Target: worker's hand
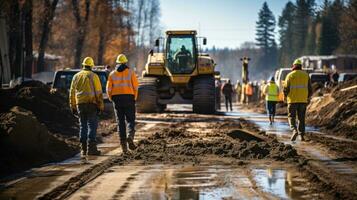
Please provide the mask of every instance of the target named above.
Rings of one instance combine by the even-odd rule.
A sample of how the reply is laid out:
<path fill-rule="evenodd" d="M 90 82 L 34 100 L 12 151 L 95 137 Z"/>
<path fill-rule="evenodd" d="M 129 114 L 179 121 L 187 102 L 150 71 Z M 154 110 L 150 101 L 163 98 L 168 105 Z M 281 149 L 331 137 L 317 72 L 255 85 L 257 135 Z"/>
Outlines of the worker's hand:
<path fill-rule="evenodd" d="M 71 111 L 73 115 L 77 116 L 78 114 L 76 108 L 71 108 Z"/>
<path fill-rule="evenodd" d="M 310 96 L 307 100 L 307 104 L 308 106 L 311 102 L 311 98 Z"/>

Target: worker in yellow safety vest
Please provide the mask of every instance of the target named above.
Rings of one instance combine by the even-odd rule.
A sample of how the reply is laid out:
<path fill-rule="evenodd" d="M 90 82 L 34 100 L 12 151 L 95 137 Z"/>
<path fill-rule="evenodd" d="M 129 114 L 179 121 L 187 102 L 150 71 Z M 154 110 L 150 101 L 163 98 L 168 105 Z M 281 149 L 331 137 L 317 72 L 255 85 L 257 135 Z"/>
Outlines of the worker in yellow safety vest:
<path fill-rule="evenodd" d="M 292 72 L 288 74 L 285 80 L 284 90 L 284 94 L 287 100 L 288 108 L 288 119 L 290 127 L 293 132 L 291 139 L 291 141 L 295 141 L 297 136 L 300 135 L 301 141 L 304 141 L 305 127 L 305 120 L 306 108 L 312 94 L 312 89 L 310 79 L 308 73 L 302 70 L 302 63 L 300 59 L 296 59 L 293 64 L 292 68 Z M 296 115 L 298 119 L 298 126 L 296 126 Z"/>
<path fill-rule="evenodd" d="M 276 111 L 276 105 L 278 101 L 279 89 L 275 82 L 274 76 L 273 78 L 272 76 L 268 84 L 265 84 L 264 88 L 263 89 L 263 93 L 265 97 L 266 103 L 266 107 L 267 113 L 269 117 L 270 124 L 271 126 L 274 122 L 275 115 Z"/>
<path fill-rule="evenodd" d="M 137 98 L 138 94 L 138 81 L 135 72 L 127 66 L 128 60 L 124 54 L 119 54 L 116 60 L 117 65 L 115 70 L 111 72 L 108 78 L 107 87 L 107 93 L 109 98 L 113 103 L 115 109 L 116 119 L 117 120 L 121 146 L 124 154 L 126 154 L 128 150 L 127 147 L 129 144 L 129 149 L 134 150 L 136 147 L 134 143 L 135 129 L 135 116 L 136 111 L 135 102 Z M 129 135 L 127 136 L 127 126 Z M 127 121 L 128 126 L 125 125 Z"/>
<path fill-rule="evenodd" d="M 87 155 L 100 155 L 101 152 L 97 149 L 96 136 L 98 121 L 97 117 L 98 113 L 104 110 L 103 96 L 101 83 L 98 75 L 91 71 L 94 65 L 94 61 L 91 57 L 87 57 L 82 61 L 83 68 L 79 73 L 75 74 L 72 80 L 69 94 L 70 106 L 73 114 L 78 112 L 79 119 L 80 129 L 79 137 L 81 145 L 81 156 L 83 157 Z"/>

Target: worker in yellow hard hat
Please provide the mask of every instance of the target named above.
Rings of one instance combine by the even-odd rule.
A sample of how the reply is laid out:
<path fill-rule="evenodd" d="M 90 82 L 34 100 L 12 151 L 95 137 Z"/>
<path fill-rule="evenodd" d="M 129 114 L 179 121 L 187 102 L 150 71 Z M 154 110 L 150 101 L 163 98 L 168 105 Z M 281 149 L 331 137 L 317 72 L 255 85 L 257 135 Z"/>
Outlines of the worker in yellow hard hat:
<path fill-rule="evenodd" d="M 126 154 L 128 150 L 127 147 L 129 144 L 129 149 L 134 150 L 136 147 L 134 143 L 135 129 L 135 115 L 136 111 L 135 102 L 137 98 L 138 94 L 138 81 L 135 72 L 127 65 L 128 61 L 124 54 L 119 54 L 116 60 L 117 65 L 115 70 L 111 72 L 108 78 L 107 87 L 107 93 L 109 98 L 113 103 L 115 109 L 116 119 L 117 120 L 121 146 L 124 154 Z M 127 127 L 129 135 L 127 137 Z M 127 122 L 128 126 L 126 126 Z"/>
<path fill-rule="evenodd" d="M 306 108 L 310 98 L 312 94 L 312 89 L 310 79 L 308 73 L 302 70 L 302 63 L 300 59 L 296 59 L 292 66 L 292 71 L 287 76 L 285 80 L 284 90 L 284 94 L 287 100 L 288 106 L 288 118 L 291 130 L 294 131 L 290 141 L 295 141 L 297 136 L 300 135 L 301 140 L 304 141 L 305 127 L 305 118 Z M 296 124 L 296 115 L 298 119 L 298 127 Z"/>
<path fill-rule="evenodd" d="M 79 135 L 81 146 L 81 156 L 83 157 L 87 155 L 100 155 L 100 151 L 97 149 L 96 136 L 98 122 L 97 117 L 98 113 L 104 110 L 103 96 L 101 83 L 98 75 L 91 71 L 94 64 L 94 60 L 90 57 L 86 57 L 82 63 L 83 67 L 81 71 L 74 75 L 71 85 L 69 95 L 70 106 L 73 113 L 78 113 L 80 126 L 80 131 Z"/>
<path fill-rule="evenodd" d="M 265 84 L 263 89 L 262 91 L 265 97 L 266 103 L 266 107 L 267 113 L 269 117 L 270 124 L 271 126 L 274 122 L 275 115 L 276 109 L 276 105 L 278 101 L 279 89 L 275 82 L 275 78 L 273 77 L 272 76 L 268 84 Z"/>

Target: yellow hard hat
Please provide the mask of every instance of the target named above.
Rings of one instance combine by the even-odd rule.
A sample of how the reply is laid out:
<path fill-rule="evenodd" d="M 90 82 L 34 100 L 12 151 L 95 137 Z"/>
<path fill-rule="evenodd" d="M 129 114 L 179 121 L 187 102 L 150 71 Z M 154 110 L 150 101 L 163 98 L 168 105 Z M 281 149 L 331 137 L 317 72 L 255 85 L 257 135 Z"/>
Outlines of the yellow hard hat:
<path fill-rule="evenodd" d="M 124 54 L 120 54 L 117 56 L 116 63 L 121 64 L 127 63 L 128 61 L 125 55 Z"/>
<path fill-rule="evenodd" d="M 88 57 L 84 58 L 84 59 L 82 63 L 83 66 L 88 66 L 93 67 L 94 66 L 94 62 L 93 58 L 89 57 Z"/>
<path fill-rule="evenodd" d="M 293 64 L 294 65 L 302 65 L 302 61 L 300 59 L 296 59 Z"/>

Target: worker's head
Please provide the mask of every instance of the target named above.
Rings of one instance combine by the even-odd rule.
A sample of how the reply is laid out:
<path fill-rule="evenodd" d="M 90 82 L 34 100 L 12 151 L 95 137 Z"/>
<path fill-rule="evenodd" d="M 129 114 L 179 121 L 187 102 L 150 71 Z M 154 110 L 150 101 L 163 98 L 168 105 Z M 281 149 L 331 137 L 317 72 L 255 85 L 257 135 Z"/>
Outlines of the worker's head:
<path fill-rule="evenodd" d="M 275 82 L 275 79 L 273 75 L 270 79 L 270 82 Z"/>
<path fill-rule="evenodd" d="M 183 44 L 181 48 L 182 51 L 186 50 L 185 46 Z"/>
<path fill-rule="evenodd" d="M 93 58 L 89 57 L 88 57 L 84 58 L 84 59 L 82 63 L 83 68 L 87 68 L 92 69 L 94 65 L 94 61 Z"/>
<path fill-rule="evenodd" d="M 296 59 L 293 64 L 292 69 L 294 70 L 303 68 L 302 67 L 302 61 L 300 59 Z"/>
<path fill-rule="evenodd" d="M 231 82 L 231 80 L 229 78 L 228 81 L 229 85 Z"/>
<path fill-rule="evenodd" d="M 128 61 L 125 55 L 124 54 L 120 54 L 117 56 L 116 63 L 119 64 L 126 64 Z"/>

